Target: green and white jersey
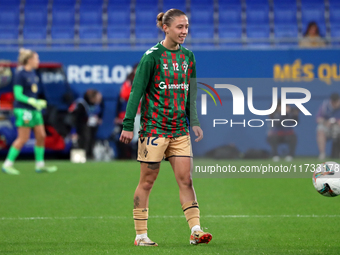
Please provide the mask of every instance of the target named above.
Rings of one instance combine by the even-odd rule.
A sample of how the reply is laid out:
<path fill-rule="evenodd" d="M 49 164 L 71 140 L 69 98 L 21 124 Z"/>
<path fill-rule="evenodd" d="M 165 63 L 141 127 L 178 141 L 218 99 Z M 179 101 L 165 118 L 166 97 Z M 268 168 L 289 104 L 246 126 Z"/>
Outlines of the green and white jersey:
<path fill-rule="evenodd" d="M 196 109 L 196 105 L 197 85 L 190 81 L 196 77 L 195 58 L 193 53 L 189 50 L 181 46 L 176 50 L 170 50 L 166 48 L 160 43 L 146 51 L 139 63 L 133 83 L 131 92 L 127 106 L 126 113 L 123 123 L 123 130 L 132 131 L 134 120 L 140 100 L 142 97 L 141 112 L 141 116 L 140 137 L 152 136 L 155 137 L 176 137 L 188 134 L 188 124 L 187 119 L 191 122 L 190 126 L 199 126 Z M 190 117 L 190 109 L 194 109 L 193 110 Z"/>

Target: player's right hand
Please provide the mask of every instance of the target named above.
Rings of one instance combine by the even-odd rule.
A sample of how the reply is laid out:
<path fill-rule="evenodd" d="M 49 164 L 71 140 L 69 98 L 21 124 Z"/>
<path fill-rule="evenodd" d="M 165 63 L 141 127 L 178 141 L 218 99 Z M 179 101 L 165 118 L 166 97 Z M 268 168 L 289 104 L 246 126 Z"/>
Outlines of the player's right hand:
<path fill-rule="evenodd" d="M 47 107 L 47 103 L 46 100 L 38 99 L 38 100 L 34 98 L 29 98 L 28 100 L 28 104 L 32 105 L 34 107 L 39 111 L 43 110 L 42 109 Z"/>
<path fill-rule="evenodd" d="M 133 137 L 133 131 L 127 131 L 123 130 L 120 137 L 119 141 L 124 143 L 126 144 L 130 143 Z"/>
<path fill-rule="evenodd" d="M 47 106 L 47 101 L 42 99 L 38 99 L 37 102 L 39 104 L 39 108 L 42 109 L 46 108 Z"/>

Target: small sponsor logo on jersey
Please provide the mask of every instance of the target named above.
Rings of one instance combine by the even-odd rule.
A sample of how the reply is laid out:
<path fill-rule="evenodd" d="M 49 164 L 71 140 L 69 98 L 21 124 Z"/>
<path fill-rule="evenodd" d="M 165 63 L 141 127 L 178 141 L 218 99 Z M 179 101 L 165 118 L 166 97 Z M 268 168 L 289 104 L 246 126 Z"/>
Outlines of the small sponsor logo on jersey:
<path fill-rule="evenodd" d="M 165 84 L 165 82 L 160 82 L 159 84 L 159 88 L 162 89 L 178 89 L 187 90 L 187 92 L 189 88 L 189 84 L 181 83 L 183 84 Z"/>
<path fill-rule="evenodd" d="M 188 66 L 188 65 L 186 61 L 183 61 L 182 64 L 183 69 L 186 74 Z"/>
<path fill-rule="evenodd" d="M 150 54 L 151 53 L 155 50 L 159 50 L 157 49 L 159 48 L 153 47 L 152 48 L 146 51 L 146 55 Z"/>
<path fill-rule="evenodd" d="M 163 69 L 166 70 L 168 69 L 168 65 L 167 64 L 163 64 Z"/>
<path fill-rule="evenodd" d="M 32 84 L 31 87 L 31 89 L 33 93 L 37 93 L 38 92 L 38 88 L 37 84 Z"/>

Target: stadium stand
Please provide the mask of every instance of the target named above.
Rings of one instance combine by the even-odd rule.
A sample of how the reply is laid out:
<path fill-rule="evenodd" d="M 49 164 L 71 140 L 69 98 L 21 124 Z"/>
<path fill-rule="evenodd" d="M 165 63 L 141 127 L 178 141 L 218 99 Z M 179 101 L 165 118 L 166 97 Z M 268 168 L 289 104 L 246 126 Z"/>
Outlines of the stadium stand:
<path fill-rule="evenodd" d="M 194 1 L 186 0 L 130 0 L 126 1 L 112 0 L 14 0 L 8 1 L 0 0 L 0 46 L 19 46 L 27 43 L 47 47 L 61 46 L 72 47 L 79 45 L 91 45 L 91 47 L 114 46 L 144 46 L 155 43 L 163 34 L 155 28 L 157 14 L 161 11 L 165 11 L 171 8 L 177 8 L 186 12 L 190 22 L 189 36 L 186 41 L 189 45 L 198 46 L 220 46 L 224 47 L 249 45 L 254 46 L 297 46 L 299 40 L 303 35 L 309 22 L 314 21 L 318 24 L 321 35 L 329 45 L 338 45 L 339 39 L 338 26 L 340 19 L 340 2 L 336 0 L 205 0 Z"/>
<path fill-rule="evenodd" d="M 187 10 L 186 3 L 185 1 L 177 0 L 163 0 L 163 2 L 162 11 L 164 12 L 172 8 L 178 9 L 183 11 L 184 12 L 188 11 Z"/>
<path fill-rule="evenodd" d="M 52 26 L 60 27 L 65 26 L 70 27 L 70 26 L 74 27 L 75 23 L 75 8 L 74 6 L 62 5 L 54 5 L 52 11 Z"/>

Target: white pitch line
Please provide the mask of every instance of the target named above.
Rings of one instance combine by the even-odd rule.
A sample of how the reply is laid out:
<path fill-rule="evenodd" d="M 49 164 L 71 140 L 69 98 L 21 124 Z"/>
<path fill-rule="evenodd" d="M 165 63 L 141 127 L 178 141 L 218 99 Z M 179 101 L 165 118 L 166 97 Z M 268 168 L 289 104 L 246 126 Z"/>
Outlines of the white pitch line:
<path fill-rule="evenodd" d="M 27 220 L 25 221 L 34 220 L 68 220 L 91 219 L 130 219 L 133 217 L 127 216 L 83 216 L 79 217 L 75 216 L 68 217 L 1 217 L 0 219 L 1 221 L 20 220 Z M 209 215 L 201 216 L 204 218 L 335 218 L 340 217 L 340 215 L 301 215 L 296 215 Z M 148 218 L 184 218 L 184 215 L 174 215 L 176 216 L 166 215 L 162 216 L 162 215 L 152 215 Z"/>

